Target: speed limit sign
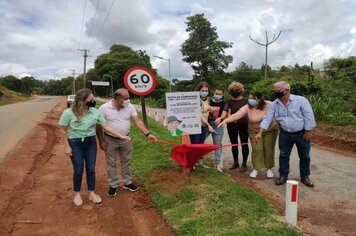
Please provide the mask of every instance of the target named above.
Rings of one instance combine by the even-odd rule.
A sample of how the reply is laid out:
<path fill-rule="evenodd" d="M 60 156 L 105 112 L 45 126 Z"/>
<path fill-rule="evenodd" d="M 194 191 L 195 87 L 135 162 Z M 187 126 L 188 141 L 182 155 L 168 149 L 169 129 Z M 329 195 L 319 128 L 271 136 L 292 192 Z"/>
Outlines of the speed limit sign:
<path fill-rule="evenodd" d="M 134 94 L 142 96 L 145 95 L 150 94 L 154 89 L 156 85 L 156 79 L 154 75 L 151 71 L 144 67 L 136 66 L 138 67 L 133 67 L 128 70 L 125 74 L 124 77 L 124 82 L 125 86 L 128 90 Z"/>

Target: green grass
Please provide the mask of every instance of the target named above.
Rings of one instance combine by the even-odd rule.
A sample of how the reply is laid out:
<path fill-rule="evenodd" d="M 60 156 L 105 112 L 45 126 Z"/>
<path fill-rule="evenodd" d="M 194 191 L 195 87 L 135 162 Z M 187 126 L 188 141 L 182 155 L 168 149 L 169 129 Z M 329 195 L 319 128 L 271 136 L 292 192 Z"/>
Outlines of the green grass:
<path fill-rule="evenodd" d="M 303 235 L 299 231 L 278 220 L 279 216 L 273 205 L 262 196 L 249 188 L 236 182 L 227 174 L 221 174 L 212 168 L 208 169 L 199 167 L 188 175 L 182 173 L 179 166 L 169 158 L 171 146 L 158 143 L 148 143 L 146 138 L 134 125 L 132 131 L 134 148 L 133 165 L 134 172 L 150 195 L 153 202 L 169 223 L 176 231 L 178 235 Z M 149 117 L 148 121 L 151 132 L 159 138 L 173 142 L 179 142 L 179 138 L 172 138 L 168 137 L 166 129 Z"/>

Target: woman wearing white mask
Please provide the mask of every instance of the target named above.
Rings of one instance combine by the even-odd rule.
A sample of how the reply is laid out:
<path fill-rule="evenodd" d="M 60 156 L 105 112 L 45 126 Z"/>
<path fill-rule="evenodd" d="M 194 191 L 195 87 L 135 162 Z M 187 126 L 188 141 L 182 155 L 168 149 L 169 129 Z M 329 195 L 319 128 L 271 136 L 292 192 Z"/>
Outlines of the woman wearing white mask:
<path fill-rule="evenodd" d="M 269 108 L 272 102 L 264 100 L 260 92 L 251 92 L 248 100 L 248 104 L 243 107 L 237 112 L 222 121 L 217 127 L 221 127 L 223 124 L 232 122 L 238 120 L 243 117 L 247 115 L 248 119 L 249 137 L 251 143 L 252 149 L 252 158 L 253 170 L 250 174 L 250 178 L 256 178 L 258 174 L 258 170 L 263 168 L 267 168 L 267 177 L 271 178 L 275 177 L 271 169 L 274 167 L 275 144 L 279 129 L 277 121 L 273 121 L 268 129 L 264 131 L 261 139 L 257 144 L 255 137 L 259 130 L 261 121 Z"/>

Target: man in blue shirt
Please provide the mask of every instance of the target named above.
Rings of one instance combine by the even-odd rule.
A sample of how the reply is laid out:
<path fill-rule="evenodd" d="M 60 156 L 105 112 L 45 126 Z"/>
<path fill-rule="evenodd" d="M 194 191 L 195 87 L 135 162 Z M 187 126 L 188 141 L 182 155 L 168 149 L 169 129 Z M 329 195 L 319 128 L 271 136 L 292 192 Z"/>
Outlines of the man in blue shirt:
<path fill-rule="evenodd" d="M 279 159 L 279 177 L 275 182 L 276 185 L 282 185 L 287 181 L 289 172 L 289 165 L 290 155 L 294 144 L 296 144 L 300 161 L 300 175 L 302 183 L 309 187 L 314 187 L 314 185 L 309 178 L 310 172 L 310 147 L 311 149 L 310 139 L 312 135 L 311 131 L 315 128 L 315 120 L 313 111 L 309 102 L 307 99 L 301 96 L 290 94 L 290 84 L 284 81 L 281 81 L 274 84 L 274 91 L 277 99 L 273 102 L 260 125 L 260 129 L 256 137 L 257 143 L 261 138 L 262 132 L 268 128 L 274 118 L 280 124 L 279 145 L 280 152 Z"/>

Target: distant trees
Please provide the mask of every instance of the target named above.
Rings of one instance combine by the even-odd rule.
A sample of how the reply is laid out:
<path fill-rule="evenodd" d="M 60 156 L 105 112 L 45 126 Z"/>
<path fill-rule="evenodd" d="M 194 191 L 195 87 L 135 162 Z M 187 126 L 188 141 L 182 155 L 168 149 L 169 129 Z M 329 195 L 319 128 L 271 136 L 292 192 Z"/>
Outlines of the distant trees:
<path fill-rule="evenodd" d="M 232 43 L 218 40 L 218 35 L 216 31 L 216 27 L 213 27 L 209 21 L 204 16 L 204 14 L 196 14 L 196 15 L 187 17 L 187 25 L 186 32 L 189 32 L 189 37 L 181 46 L 180 50 L 183 56 L 183 61 L 184 61 L 190 64 L 195 73 L 193 79 L 196 82 L 204 81 L 211 82 L 209 75 L 209 72 L 215 72 L 221 70 L 226 69 L 233 60 L 233 57 L 229 55 L 225 55 L 225 49 L 232 47 Z"/>

